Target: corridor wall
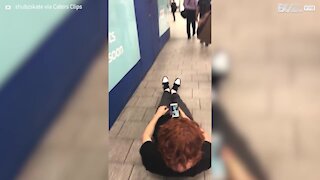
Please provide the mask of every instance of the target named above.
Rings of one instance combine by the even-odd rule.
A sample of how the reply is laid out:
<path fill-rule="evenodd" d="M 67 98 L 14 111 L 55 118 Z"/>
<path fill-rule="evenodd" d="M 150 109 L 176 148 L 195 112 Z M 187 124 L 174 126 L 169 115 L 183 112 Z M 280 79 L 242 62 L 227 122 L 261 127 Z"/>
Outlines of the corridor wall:
<path fill-rule="evenodd" d="M 10 180 L 15 179 L 15 177 L 45 132 L 61 109 L 71 93 L 90 65 L 94 58 L 106 42 L 107 38 L 107 21 L 108 3 L 103 0 L 96 1 L 79 1 L 83 6 L 85 10 L 70 13 L 66 13 L 59 25 L 42 41 L 28 57 L 24 57 L 23 62 L 19 68 L 15 70 L 7 81 L 3 85 L 0 90 L 0 180 Z M 23 35 L 27 36 L 25 29 L 19 29 Z M 26 22 L 25 26 L 30 26 L 33 22 Z M 15 51 L 19 50 L 18 45 L 14 45 Z M 2 42 L 5 45 L 11 45 L 10 42 Z M 8 61 L 11 59 L 1 59 L 1 61 Z M 47 14 L 41 14 L 43 17 Z"/>
<path fill-rule="evenodd" d="M 160 51 L 168 40 L 170 36 L 170 28 L 159 38 L 159 18 L 157 0 L 134 0 L 136 20 L 137 24 L 138 36 L 139 41 L 140 53 L 141 58 L 137 63 L 121 80 L 109 93 L 109 130 L 115 122 L 117 118 L 132 95 L 152 65 Z"/>

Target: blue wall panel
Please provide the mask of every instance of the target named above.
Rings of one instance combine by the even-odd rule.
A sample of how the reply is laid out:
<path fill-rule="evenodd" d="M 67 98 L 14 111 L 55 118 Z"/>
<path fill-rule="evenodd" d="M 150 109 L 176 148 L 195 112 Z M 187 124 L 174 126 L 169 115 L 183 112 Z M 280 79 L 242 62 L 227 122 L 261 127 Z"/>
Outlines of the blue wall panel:
<path fill-rule="evenodd" d="M 108 3 L 103 0 L 97 1 L 84 1 L 85 10 L 79 11 L 70 15 L 26 62 L 8 82 L 3 88 L 0 93 L 0 180 L 9 180 L 13 179 L 43 134 L 49 126 L 80 79 L 90 64 L 95 55 L 100 51 L 107 38 L 107 17 Z"/>
<path fill-rule="evenodd" d="M 169 30 L 163 35 L 159 37 L 158 13 L 157 0 L 135 0 L 135 9 L 137 25 L 141 58 L 139 61 L 109 93 L 109 128 L 111 128 L 114 123 L 122 110 L 146 74 L 152 65 L 160 51 L 168 40 L 170 36 L 170 32 Z"/>

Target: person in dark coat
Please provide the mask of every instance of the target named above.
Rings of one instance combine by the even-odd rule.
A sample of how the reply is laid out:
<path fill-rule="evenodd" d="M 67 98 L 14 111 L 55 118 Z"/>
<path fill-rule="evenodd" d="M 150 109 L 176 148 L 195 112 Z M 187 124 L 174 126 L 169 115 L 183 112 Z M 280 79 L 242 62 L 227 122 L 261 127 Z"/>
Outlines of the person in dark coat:
<path fill-rule="evenodd" d="M 192 25 L 192 35 L 193 37 L 196 33 L 196 16 L 197 4 L 197 0 L 184 0 L 184 5 L 183 3 L 186 12 L 186 16 L 187 22 L 186 26 L 187 30 L 188 39 L 191 39 L 191 34 L 190 29 Z"/>
<path fill-rule="evenodd" d="M 199 22 L 198 20 L 198 24 L 197 35 L 199 40 L 200 38 L 200 43 L 203 44 L 204 42 L 207 47 L 210 43 L 211 45 L 211 22 L 208 21 L 211 21 L 211 0 L 199 0 L 198 2 L 196 15 L 197 19 L 200 18 Z"/>
<path fill-rule="evenodd" d="M 177 6 L 174 0 L 173 0 L 171 4 L 171 13 L 172 11 L 174 22 L 176 20 L 175 15 L 176 9 L 177 11 Z"/>

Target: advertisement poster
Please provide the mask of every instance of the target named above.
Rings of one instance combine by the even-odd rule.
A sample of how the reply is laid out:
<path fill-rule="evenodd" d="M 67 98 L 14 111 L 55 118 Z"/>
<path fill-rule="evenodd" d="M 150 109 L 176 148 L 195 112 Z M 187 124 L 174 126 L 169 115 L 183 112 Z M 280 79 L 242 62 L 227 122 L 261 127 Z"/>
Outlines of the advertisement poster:
<path fill-rule="evenodd" d="M 40 2 L 36 0 L 20 1 L 22 0 L 0 0 L 0 55 L 1 55 L 0 62 L 0 89 L 6 84 L 10 77 L 14 75 L 20 67 L 24 65 L 28 59 L 41 45 L 51 34 L 56 27 L 58 27 L 61 22 L 70 15 L 72 11 L 66 8 L 61 8 L 62 4 L 68 7 L 72 4 L 76 4 L 82 2 L 79 0 L 54 0 L 46 2 Z M 60 7 L 57 7 L 58 3 Z"/>
<path fill-rule="evenodd" d="M 158 6 L 159 22 L 159 37 L 160 37 L 169 29 L 169 25 L 168 21 L 167 16 L 169 12 L 169 5 L 167 0 L 158 0 Z"/>
<path fill-rule="evenodd" d="M 117 84 L 132 68 L 140 59 L 140 54 L 138 37 L 134 4 L 134 0 L 109 0 L 109 14 L 108 27 L 109 25 L 108 43 L 109 55 L 108 53 L 109 67 L 108 72 L 109 82 L 108 86 L 110 92 Z"/>

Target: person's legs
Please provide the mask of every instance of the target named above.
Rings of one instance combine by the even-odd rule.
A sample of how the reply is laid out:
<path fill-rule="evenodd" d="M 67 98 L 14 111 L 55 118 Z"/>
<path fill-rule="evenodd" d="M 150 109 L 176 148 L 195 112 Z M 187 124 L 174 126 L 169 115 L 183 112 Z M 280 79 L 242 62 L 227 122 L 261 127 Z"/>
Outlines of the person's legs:
<path fill-rule="evenodd" d="M 161 125 L 165 124 L 170 118 L 170 115 L 171 117 L 169 110 L 167 113 L 159 118 L 155 126 L 153 136 L 153 141 L 156 142 L 157 142 L 157 138 L 159 129 Z M 170 104 L 172 99 L 171 94 L 170 92 L 164 91 L 160 102 L 158 106 L 158 107 L 163 106 L 167 106 L 169 109 Z"/>
<path fill-rule="evenodd" d="M 192 120 L 193 120 L 193 117 L 190 111 L 187 106 L 181 98 L 178 93 L 174 93 L 173 95 L 172 93 L 172 102 L 174 102 L 178 103 L 178 105 L 187 116 Z"/>
<path fill-rule="evenodd" d="M 166 106 L 169 107 L 171 101 L 171 97 L 169 85 L 169 80 L 167 76 L 165 76 L 162 78 L 163 94 L 162 96 L 158 107 L 162 106 Z"/>
<path fill-rule="evenodd" d="M 171 93 L 167 91 L 164 91 L 163 93 L 159 104 L 158 107 L 162 106 L 166 106 L 169 107 L 172 99 L 171 97 Z"/>
<path fill-rule="evenodd" d="M 187 27 L 186 25 L 188 38 L 189 40 L 191 37 L 190 33 L 190 29 L 191 21 L 190 23 L 189 19 L 187 19 Z"/>
<path fill-rule="evenodd" d="M 195 21 L 192 22 L 193 36 L 195 35 L 196 31 L 195 32 L 196 28 Z"/>
<path fill-rule="evenodd" d="M 196 22 L 195 24 L 196 18 L 196 11 L 195 10 L 191 10 L 190 13 L 192 27 L 193 37 L 195 35 L 196 31 Z"/>
<path fill-rule="evenodd" d="M 175 17 L 175 12 L 172 12 L 174 21 L 176 20 Z"/>
<path fill-rule="evenodd" d="M 190 14 L 190 10 L 186 10 L 187 16 L 187 26 L 186 24 L 188 39 L 192 38 L 191 37 L 190 31 L 191 19 Z"/>
<path fill-rule="evenodd" d="M 193 37 L 196 33 L 196 22 L 194 20 L 192 23 L 192 29 L 193 35 L 192 33 Z"/>
<path fill-rule="evenodd" d="M 169 109 L 170 104 L 172 100 L 172 99 L 169 86 L 169 81 L 168 77 L 164 76 L 162 80 L 163 89 L 163 93 L 159 104 L 158 107 L 163 106 L 167 106 Z M 158 131 L 161 125 L 165 123 L 170 119 L 170 115 L 168 111 L 166 114 L 161 117 L 160 117 L 155 126 L 154 133 L 153 132 L 153 137 L 154 141 L 157 141 L 157 137 Z"/>
<path fill-rule="evenodd" d="M 181 83 L 181 79 L 179 78 L 177 78 L 174 82 L 173 86 L 171 90 L 172 98 L 172 102 L 177 103 L 178 103 L 178 105 L 182 110 L 189 118 L 193 120 L 193 119 L 192 115 L 190 111 L 187 107 L 186 105 L 182 100 L 177 92 L 178 92 L 178 88 L 180 87 Z"/>

